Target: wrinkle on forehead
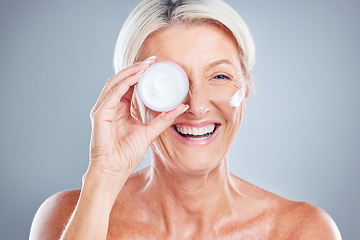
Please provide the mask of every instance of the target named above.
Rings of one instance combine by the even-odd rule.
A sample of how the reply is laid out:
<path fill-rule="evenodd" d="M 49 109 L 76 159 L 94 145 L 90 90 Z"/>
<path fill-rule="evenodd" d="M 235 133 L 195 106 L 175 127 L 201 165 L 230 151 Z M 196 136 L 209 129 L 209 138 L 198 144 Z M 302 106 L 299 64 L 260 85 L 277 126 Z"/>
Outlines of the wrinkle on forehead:
<path fill-rule="evenodd" d="M 177 25 L 169 27 L 157 32 L 145 41 L 142 53 L 143 58 L 153 55 L 158 55 L 158 61 L 172 61 L 182 66 L 190 75 L 194 69 L 194 71 L 198 71 L 205 66 L 214 61 L 222 59 L 229 59 L 236 67 L 236 72 L 242 72 L 241 68 L 240 55 L 236 41 L 233 35 L 216 25 L 203 23 L 205 24 L 186 26 L 188 25 Z"/>

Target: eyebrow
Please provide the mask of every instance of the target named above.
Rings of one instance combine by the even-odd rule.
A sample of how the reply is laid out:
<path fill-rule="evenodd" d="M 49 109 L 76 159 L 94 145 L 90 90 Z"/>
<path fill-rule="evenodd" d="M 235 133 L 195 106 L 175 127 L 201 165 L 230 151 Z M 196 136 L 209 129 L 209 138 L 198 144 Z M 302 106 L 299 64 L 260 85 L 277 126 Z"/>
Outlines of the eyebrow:
<path fill-rule="evenodd" d="M 225 64 L 230 65 L 235 68 L 234 64 L 229 60 L 225 59 L 220 59 L 222 60 L 218 60 L 208 65 L 207 64 L 206 70 L 208 70 L 218 65 Z"/>

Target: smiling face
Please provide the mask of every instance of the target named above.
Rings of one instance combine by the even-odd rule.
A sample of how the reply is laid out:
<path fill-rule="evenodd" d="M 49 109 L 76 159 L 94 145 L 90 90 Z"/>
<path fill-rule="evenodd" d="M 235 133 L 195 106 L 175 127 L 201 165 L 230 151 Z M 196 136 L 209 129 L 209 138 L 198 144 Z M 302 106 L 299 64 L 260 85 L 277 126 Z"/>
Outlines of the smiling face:
<path fill-rule="evenodd" d="M 229 149 L 235 137 L 241 122 L 242 116 L 246 108 L 246 100 L 249 93 L 249 88 L 242 71 L 237 44 L 232 35 L 216 25 L 204 24 L 190 26 L 182 25 L 172 26 L 158 32 L 146 40 L 141 56 L 142 59 L 156 54 L 158 61 L 171 61 L 176 63 L 184 69 L 189 79 L 189 92 L 184 103 L 189 105 L 189 109 L 175 120 L 174 125 L 166 130 L 154 141 L 152 148 L 156 159 L 165 164 L 168 169 L 172 169 L 190 174 L 203 174 L 209 172 L 221 163 L 226 157 Z M 239 107 L 235 108 L 230 106 L 230 101 L 233 96 L 242 86 L 245 90 L 245 97 Z M 146 123 L 156 117 L 159 113 L 146 109 Z"/>

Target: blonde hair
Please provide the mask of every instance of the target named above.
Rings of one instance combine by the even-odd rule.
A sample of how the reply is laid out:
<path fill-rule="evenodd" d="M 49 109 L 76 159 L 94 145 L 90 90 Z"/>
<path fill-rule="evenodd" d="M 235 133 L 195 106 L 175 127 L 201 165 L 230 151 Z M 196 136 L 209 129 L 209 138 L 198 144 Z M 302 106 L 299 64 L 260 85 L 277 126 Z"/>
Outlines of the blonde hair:
<path fill-rule="evenodd" d="M 119 34 L 115 48 L 114 59 L 114 69 L 116 74 L 121 70 L 130 66 L 139 60 L 140 54 L 145 41 L 150 35 L 167 27 L 177 24 L 196 24 L 203 23 L 216 24 L 226 30 L 231 32 L 237 41 L 241 62 L 245 76 L 252 70 L 255 62 L 255 46 L 250 32 L 247 26 L 243 20 L 235 10 L 222 0 L 144 0 L 132 11 L 126 20 Z M 252 90 L 254 90 L 253 84 L 250 78 L 247 79 Z"/>

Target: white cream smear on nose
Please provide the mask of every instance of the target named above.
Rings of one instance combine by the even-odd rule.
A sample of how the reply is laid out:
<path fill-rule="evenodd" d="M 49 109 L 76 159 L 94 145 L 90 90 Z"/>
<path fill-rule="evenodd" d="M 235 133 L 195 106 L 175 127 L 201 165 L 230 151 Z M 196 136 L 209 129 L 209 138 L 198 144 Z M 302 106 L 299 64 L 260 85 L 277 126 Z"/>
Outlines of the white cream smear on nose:
<path fill-rule="evenodd" d="M 245 96 L 245 93 L 244 88 L 240 88 L 233 96 L 230 100 L 230 106 L 234 108 L 235 108 L 239 107 Z"/>

